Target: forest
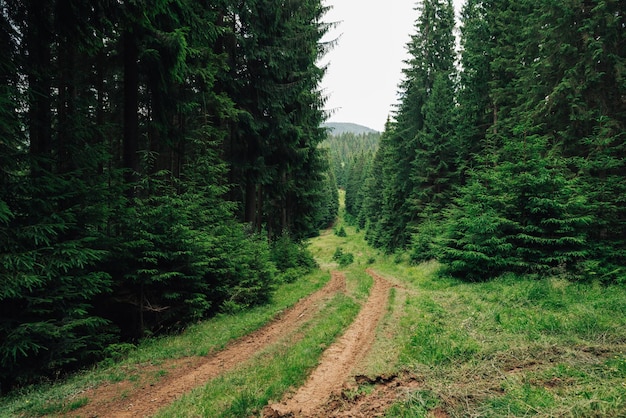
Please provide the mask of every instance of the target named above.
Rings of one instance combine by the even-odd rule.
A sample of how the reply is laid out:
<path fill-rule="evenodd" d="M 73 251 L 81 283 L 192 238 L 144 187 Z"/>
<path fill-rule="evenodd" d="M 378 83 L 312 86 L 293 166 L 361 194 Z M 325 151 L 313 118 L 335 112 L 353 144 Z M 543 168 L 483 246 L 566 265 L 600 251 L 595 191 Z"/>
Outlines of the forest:
<path fill-rule="evenodd" d="M 234 312 L 267 301 L 275 285 L 315 266 L 300 242 L 331 222 L 337 214 L 337 194 L 326 151 L 318 146 L 326 138 L 324 97 L 317 87 L 325 71 L 316 64 L 330 45 L 320 42 L 330 25 L 322 22 L 326 8 L 317 0 L 200 1 L 196 0 L 1 0 L 0 5 L 0 378 L 1 391 L 83 367 L 138 339 L 183 329 L 188 324 L 221 312 Z"/>
<path fill-rule="evenodd" d="M 216 314 L 237 312 L 269 301 L 276 286 L 317 267 L 305 241 L 336 220 L 339 186 L 346 189 L 345 210 L 372 247 L 387 253 L 408 253 L 412 263 L 438 259 L 443 274 L 471 282 L 486 281 L 511 273 L 530 278 L 553 277 L 623 286 L 626 275 L 626 0 L 521 1 L 468 0 L 461 12 L 458 50 L 452 0 L 420 0 L 400 90 L 401 103 L 381 134 L 327 136 L 319 59 L 333 44 L 321 41 L 332 23 L 323 22 L 326 8 L 320 0 L 94 0 L 0 0 L 0 390 L 58 377 L 111 355 L 144 338 L 177 331 Z"/>
<path fill-rule="evenodd" d="M 371 160 L 373 156 L 378 148 L 380 140 L 380 133 L 376 132 L 366 133 L 362 133 L 346 132 L 338 134 L 331 132 L 321 144 L 321 148 L 326 148 L 330 158 L 332 175 L 334 175 L 336 184 L 340 188 L 345 189 L 352 175 L 352 180 L 360 179 L 362 168 L 358 168 L 363 162 Z"/>
<path fill-rule="evenodd" d="M 377 153 L 359 165 L 365 167 L 346 188 L 346 208 L 366 234 L 368 243 L 387 252 L 409 251 L 413 263 L 435 259 L 442 263 L 446 274 L 468 281 L 485 281 L 509 273 L 538 277 L 559 276 L 572 280 L 624 283 L 626 279 L 626 64 L 626 2 L 621 0 L 556 2 L 550 1 L 467 0 L 460 15 L 460 53 L 456 52 L 454 9 L 450 0 L 425 0 L 418 2 L 418 15 L 408 48 L 410 53 L 399 88 L 401 100 L 393 119 L 387 123 Z"/>

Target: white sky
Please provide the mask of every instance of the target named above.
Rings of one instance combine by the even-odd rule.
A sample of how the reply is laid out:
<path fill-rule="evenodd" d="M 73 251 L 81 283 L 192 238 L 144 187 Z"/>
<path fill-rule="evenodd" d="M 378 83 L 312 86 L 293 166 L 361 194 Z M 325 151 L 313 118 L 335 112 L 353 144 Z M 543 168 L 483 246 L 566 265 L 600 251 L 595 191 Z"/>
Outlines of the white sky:
<path fill-rule="evenodd" d="M 357 123 L 382 132 L 388 115 L 392 113 L 394 104 L 398 102 L 398 86 L 402 78 L 403 61 L 407 58 L 406 45 L 414 32 L 414 25 L 418 15 L 415 9 L 418 0 L 324 0 L 323 4 L 333 7 L 322 19 L 326 22 L 339 22 L 338 26 L 330 31 L 325 40 L 338 38 L 338 44 L 320 61 L 321 65 L 330 64 L 321 86 L 328 99 L 325 108 L 332 112 L 328 121 Z M 454 0 L 457 17 L 464 0 Z"/>

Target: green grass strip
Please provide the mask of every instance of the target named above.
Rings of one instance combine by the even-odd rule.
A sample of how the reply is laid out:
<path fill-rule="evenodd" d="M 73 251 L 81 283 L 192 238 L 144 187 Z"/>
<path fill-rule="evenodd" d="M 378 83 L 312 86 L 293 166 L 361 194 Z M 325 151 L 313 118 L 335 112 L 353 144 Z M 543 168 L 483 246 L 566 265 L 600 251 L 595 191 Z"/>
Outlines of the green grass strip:
<path fill-rule="evenodd" d="M 310 371 L 316 366 L 322 353 L 352 321 L 358 312 L 359 306 L 353 299 L 339 292 L 312 320 L 296 333 L 295 343 L 281 342 L 260 353 L 239 368 L 209 382 L 206 386 L 195 390 L 159 413 L 156 417 L 248 417 L 258 412 L 272 400 L 277 401 L 290 389 L 302 385 Z"/>
<path fill-rule="evenodd" d="M 181 334 L 145 340 L 137 347 L 130 345 L 119 345 L 119 351 L 113 358 L 103 362 L 92 369 L 72 376 L 65 381 L 28 387 L 8 396 L 0 397 L 0 417 L 35 417 L 65 413 L 81 406 L 89 400 L 75 395 L 88 388 L 107 382 L 136 379 L 143 363 L 158 364 L 163 361 L 188 356 L 201 356 L 222 349 L 230 342 L 260 328 L 275 318 L 277 314 L 295 304 L 302 298 L 318 290 L 326 284 L 330 277 L 329 273 L 318 270 L 294 282 L 281 285 L 276 291 L 270 303 L 233 315 L 220 315 L 189 327 Z"/>

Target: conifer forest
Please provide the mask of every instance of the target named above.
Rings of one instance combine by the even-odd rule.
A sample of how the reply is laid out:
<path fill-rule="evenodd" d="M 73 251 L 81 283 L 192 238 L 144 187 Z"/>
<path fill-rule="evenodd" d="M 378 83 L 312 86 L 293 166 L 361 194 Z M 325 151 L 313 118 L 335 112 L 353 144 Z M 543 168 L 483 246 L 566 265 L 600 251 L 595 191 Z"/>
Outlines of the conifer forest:
<path fill-rule="evenodd" d="M 626 244 L 626 2 L 617 0 L 599 1 L 515 1 L 467 0 L 460 15 L 460 53 L 456 53 L 454 8 L 449 0 L 425 0 L 418 2 L 418 17 L 408 46 L 410 54 L 400 86 L 401 101 L 394 119 L 387 124 L 377 154 L 359 164 L 366 168 L 346 188 L 346 209 L 365 231 L 369 244 L 388 252 L 408 250 L 414 263 L 437 258 L 449 274 L 468 281 L 483 281 L 508 273 L 537 275 L 558 274 L 573 280 L 595 280 L 612 283 L 625 281 Z"/>
<path fill-rule="evenodd" d="M 325 70 L 315 65 L 326 47 L 319 41 L 329 27 L 320 20 L 326 9 L 317 1 L 82 0 L 1 0 L 0 23 L 0 379 L 3 389 L 99 360 L 108 346 L 182 328 L 188 323 L 220 312 L 238 310 L 264 302 L 286 271 L 310 269 L 314 263 L 298 243 L 329 224 L 337 214 L 336 186 L 331 179 L 327 155 L 318 145 L 325 138 L 323 98 L 317 87 Z"/>
<path fill-rule="evenodd" d="M 318 63 L 333 43 L 322 40 L 333 23 L 323 20 L 328 7 L 320 0 L 0 0 L 0 391 L 72 371 L 101 360 L 112 346 L 182 329 L 192 322 L 266 303 L 276 285 L 317 267 L 304 242 L 333 223 L 338 211 L 338 186 L 345 188 L 348 219 L 364 231 L 369 245 L 387 253 L 408 252 L 413 263 L 437 259 L 445 274 L 472 282 L 489 280 L 510 273 L 531 276 L 557 275 L 572 280 L 626 285 L 626 0 L 467 0 L 456 21 L 452 0 L 417 0 L 415 24 L 399 89 L 400 102 L 382 134 L 347 135 L 327 140 L 325 97 L 319 86 L 326 69 Z"/>

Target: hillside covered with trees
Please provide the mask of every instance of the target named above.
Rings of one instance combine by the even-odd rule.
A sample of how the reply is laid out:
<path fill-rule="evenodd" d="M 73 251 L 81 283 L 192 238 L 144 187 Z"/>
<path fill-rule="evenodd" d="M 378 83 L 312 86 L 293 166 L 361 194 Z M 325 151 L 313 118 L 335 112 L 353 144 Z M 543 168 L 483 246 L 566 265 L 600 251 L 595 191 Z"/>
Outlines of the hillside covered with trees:
<path fill-rule="evenodd" d="M 144 1 L 4 0 L 0 2 L 0 382 L 2 390 L 88 364 L 124 343 L 166 331 L 184 328 L 188 323 L 221 312 L 237 310 L 267 301 L 277 280 L 288 280 L 289 271 L 312 268 L 314 262 L 298 243 L 333 221 L 337 212 L 336 189 L 325 152 L 318 146 L 325 137 L 323 98 L 318 86 L 325 71 L 316 64 L 327 48 L 320 40 L 329 27 L 321 21 L 326 9 L 319 0 L 278 1 L 272 0 L 234 1 L 148 0 Z"/>
<path fill-rule="evenodd" d="M 321 143 L 321 147 L 327 150 L 331 164 L 331 170 L 334 175 L 338 187 L 345 189 L 350 180 L 349 176 L 362 171 L 359 167 L 372 158 L 378 148 L 380 139 L 380 133 L 374 131 L 365 133 L 359 131 L 351 132 L 333 133 L 336 131 L 330 130 L 325 140 Z"/>
<path fill-rule="evenodd" d="M 361 181 L 346 189 L 346 201 L 355 201 L 348 209 L 366 231 L 369 243 L 388 252 L 409 250 L 414 262 L 438 258 L 449 274 L 466 280 L 483 281 L 507 273 L 565 276 L 574 280 L 625 281 L 626 244 L 626 2 L 620 0 L 567 2 L 467 0 L 461 15 L 460 56 L 455 52 L 455 22 L 452 0 L 423 0 L 418 3 L 419 16 L 408 48 L 410 55 L 400 87 L 401 102 L 393 121 L 388 122 L 378 150 Z"/>

